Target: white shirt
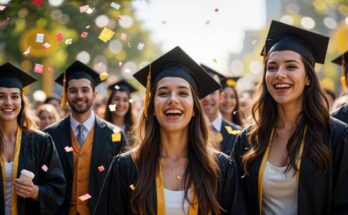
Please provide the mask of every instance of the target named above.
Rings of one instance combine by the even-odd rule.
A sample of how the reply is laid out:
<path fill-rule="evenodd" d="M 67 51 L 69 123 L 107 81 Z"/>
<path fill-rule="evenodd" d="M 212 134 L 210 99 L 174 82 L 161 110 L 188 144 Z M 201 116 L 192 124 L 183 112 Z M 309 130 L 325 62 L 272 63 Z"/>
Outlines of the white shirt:
<path fill-rule="evenodd" d="M 176 191 L 169 190 L 165 188 L 164 187 L 165 203 L 165 207 L 166 215 L 184 215 L 188 214 L 189 210 L 189 203 L 185 198 L 185 202 L 184 200 L 184 196 L 185 194 L 184 190 Z M 188 192 L 188 193 L 190 197 L 190 188 Z M 183 204 L 184 202 L 184 206 L 183 208 Z"/>
<path fill-rule="evenodd" d="M 282 167 L 278 167 L 273 165 L 267 161 L 264 172 L 263 176 L 263 180 L 262 205 L 262 214 L 269 215 L 297 215 L 298 199 L 298 184 L 296 175 L 294 175 L 294 170 L 292 167 L 286 174 L 284 173 L 286 166 Z"/>
<path fill-rule="evenodd" d="M 77 126 L 81 124 L 83 124 L 85 128 L 83 132 L 85 138 L 86 138 L 93 127 L 95 123 L 95 115 L 93 111 L 92 110 L 90 117 L 82 123 L 79 122 L 70 115 L 70 121 L 71 127 L 74 132 L 76 138 L 78 131 Z"/>
<path fill-rule="evenodd" d="M 219 111 L 218 114 L 216 118 L 212 121 L 211 122 L 210 124 L 213 126 L 216 131 L 220 132 L 221 130 L 222 121 L 223 119 L 221 114 L 220 113 Z"/>
<path fill-rule="evenodd" d="M 5 167 L 6 179 L 5 200 L 5 215 L 11 215 L 11 201 L 12 183 L 12 168 L 13 162 L 5 162 Z"/>

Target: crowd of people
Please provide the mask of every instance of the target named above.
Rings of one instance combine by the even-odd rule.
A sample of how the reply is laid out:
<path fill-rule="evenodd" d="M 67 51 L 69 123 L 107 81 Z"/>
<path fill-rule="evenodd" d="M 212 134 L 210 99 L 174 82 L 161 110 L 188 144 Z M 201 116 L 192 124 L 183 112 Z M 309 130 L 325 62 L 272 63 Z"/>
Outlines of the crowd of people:
<path fill-rule="evenodd" d="M 324 64 L 329 38 L 325 36 L 272 20 L 262 53 L 264 61 L 264 70 L 253 94 L 253 103 L 243 105 L 235 85 L 240 77 L 227 77 L 203 64 L 198 64 L 178 46 L 174 48 L 132 75 L 146 90 L 140 111 L 136 109 L 131 95 L 138 90 L 125 80 L 120 80 L 108 86 L 109 94 L 101 111 L 95 110 L 95 101 L 98 93 L 96 87 L 103 82 L 97 72 L 79 61 L 72 62 L 54 81 L 64 88 L 62 96 L 50 96 L 32 112 L 22 89 L 37 80 L 9 62 L 0 66 L 0 150 L 1 154 L 0 213 L 5 215 L 26 214 L 96 215 L 108 214 L 117 215 L 140 214 L 200 215 L 217 214 L 288 214 L 319 215 L 348 214 L 348 124 L 348 104 L 329 90 L 322 88 L 315 70 L 315 63 Z M 347 86 L 348 51 L 333 61 L 343 67 L 342 85 Z M 29 180 L 23 176 L 27 170 L 34 175 Z"/>

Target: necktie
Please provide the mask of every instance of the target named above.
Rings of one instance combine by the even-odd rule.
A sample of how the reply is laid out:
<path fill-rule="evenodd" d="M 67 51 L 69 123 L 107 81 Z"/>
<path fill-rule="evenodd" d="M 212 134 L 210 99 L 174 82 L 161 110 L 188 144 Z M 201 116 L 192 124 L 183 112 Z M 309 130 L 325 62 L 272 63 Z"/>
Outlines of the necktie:
<path fill-rule="evenodd" d="M 77 135 L 76 137 L 81 147 L 83 144 L 85 139 L 84 135 L 83 131 L 84 133 L 85 126 L 83 124 L 79 124 L 77 127 Z"/>

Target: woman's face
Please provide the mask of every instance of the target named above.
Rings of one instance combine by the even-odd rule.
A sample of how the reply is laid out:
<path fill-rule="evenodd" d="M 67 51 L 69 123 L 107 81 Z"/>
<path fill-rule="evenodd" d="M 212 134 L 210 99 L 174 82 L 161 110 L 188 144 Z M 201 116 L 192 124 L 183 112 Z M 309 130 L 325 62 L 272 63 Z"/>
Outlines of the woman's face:
<path fill-rule="evenodd" d="M 277 51 L 270 53 L 269 57 L 267 61 L 265 79 L 268 91 L 276 102 L 281 105 L 288 104 L 302 104 L 303 93 L 306 85 L 308 86 L 310 83 L 305 71 L 305 67 L 300 55 L 296 52 L 285 50 L 287 51 Z"/>
<path fill-rule="evenodd" d="M 181 78 L 175 77 L 166 77 L 157 82 L 156 91 L 154 97 L 154 114 L 156 118 L 160 125 L 161 129 L 168 131 L 178 131 L 182 130 L 187 129 L 190 121 L 194 114 L 193 108 L 194 106 L 194 102 L 190 84 L 185 80 Z"/>
<path fill-rule="evenodd" d="M 40 129 L 43 129 L 49 125 L 50 125 L 55 122 L 55 118 L 54 118 L 53 114 L 52 114 L 46 110 L 42 110 L 44 111 L 41 111 L 38 117 L 39 117 L 40 121 Z"/>
<path fill-rule="evenodd" d="M 235 93 L 232 87 L 226 87 L 223 89 L 222 100 L 220 106 L 220 111 L 224 114 L 230 114 L 235 110 L 237 103 L 237 98 Z"/>
<path fill-rule="evenodd" d="M 10 88 L 0 87 L 0 120 L 3 121 L 10 121 L 17 120 L 17 116 L 18 116 L 21 110 L 22 106 L 21 104 L 22 100 L 19 88 Z"/>
<path fill-rule="evenodd" d="M 125 116 L 128 112 L 130 107 L 129 100 L 130 99 L 127 92 L 121 91 L 116 91 L 113 96 L 111 102 L 111 104 L 115 104 L 116 106 L 115 112 L 114 110 L 112 113 L 112 114 L 117 116 L 118 117 L 125 117 Z"/>

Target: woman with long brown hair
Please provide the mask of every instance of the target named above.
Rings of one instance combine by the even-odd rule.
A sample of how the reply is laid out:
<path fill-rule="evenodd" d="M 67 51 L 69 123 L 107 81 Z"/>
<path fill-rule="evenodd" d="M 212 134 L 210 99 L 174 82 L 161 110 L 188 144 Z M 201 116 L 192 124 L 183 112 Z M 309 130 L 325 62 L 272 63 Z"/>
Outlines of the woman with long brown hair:
<path fill-rule="evenodd" d="M 33 118 L 34 114 L 30 112 L 29 105 L 23 93 L 23 88 L 36 80 L 10 63 L 0 66 L 0 161 L 1 167 L 0 178 L 2 182 L 0 185 L 0 214 L 10 214 L 14 215 L 19 214 L 55 214 L 58 206 L 62 204 L 64 199 L 65 180 L 63 175 L 63 171 L 53 142 L 49 135 L 36 129 L 36 124 Z"/>
<path fill-rule="evenodd" d="M 204 215 L 211 214 L 245 214 L 244 202 L 239 189 L 239 175 L 233 162 L 224 154 L 214 151 L 209 143 L 210 139 L 208 125 L 200 104 L 199 99 L 218 89 L 219 85 L 179 47 L 176 47 L 134 75 L 136 79 L 146 87 L 147 91 L 145 98 L 144 112 L 141 117 L 136 146 L 133 150 L 118 157 L 111 170 L 109 181 L 109 214 L 123 215 L 128 214 L 200 214 Z"/>
<path fill-rule="evenodd" d="M 249 214 L 299 214 L 312 215 L 348 214 L 348 170 L 347 166 L 348 150 L 348 130 L 347 125 L 329 117 L 328 105 L 314 69 L 315 63 L 324 63 L 329 38 L 282 23 L 273 21 L 269 31 L 263 53 L 265 58 L 265 70 L 259 88 L 259 94 L 252 110 L 254 121 L 252 125 L 245 129 L 237 139 L 232 157 L 240 168 L 243 188 Z"/>

